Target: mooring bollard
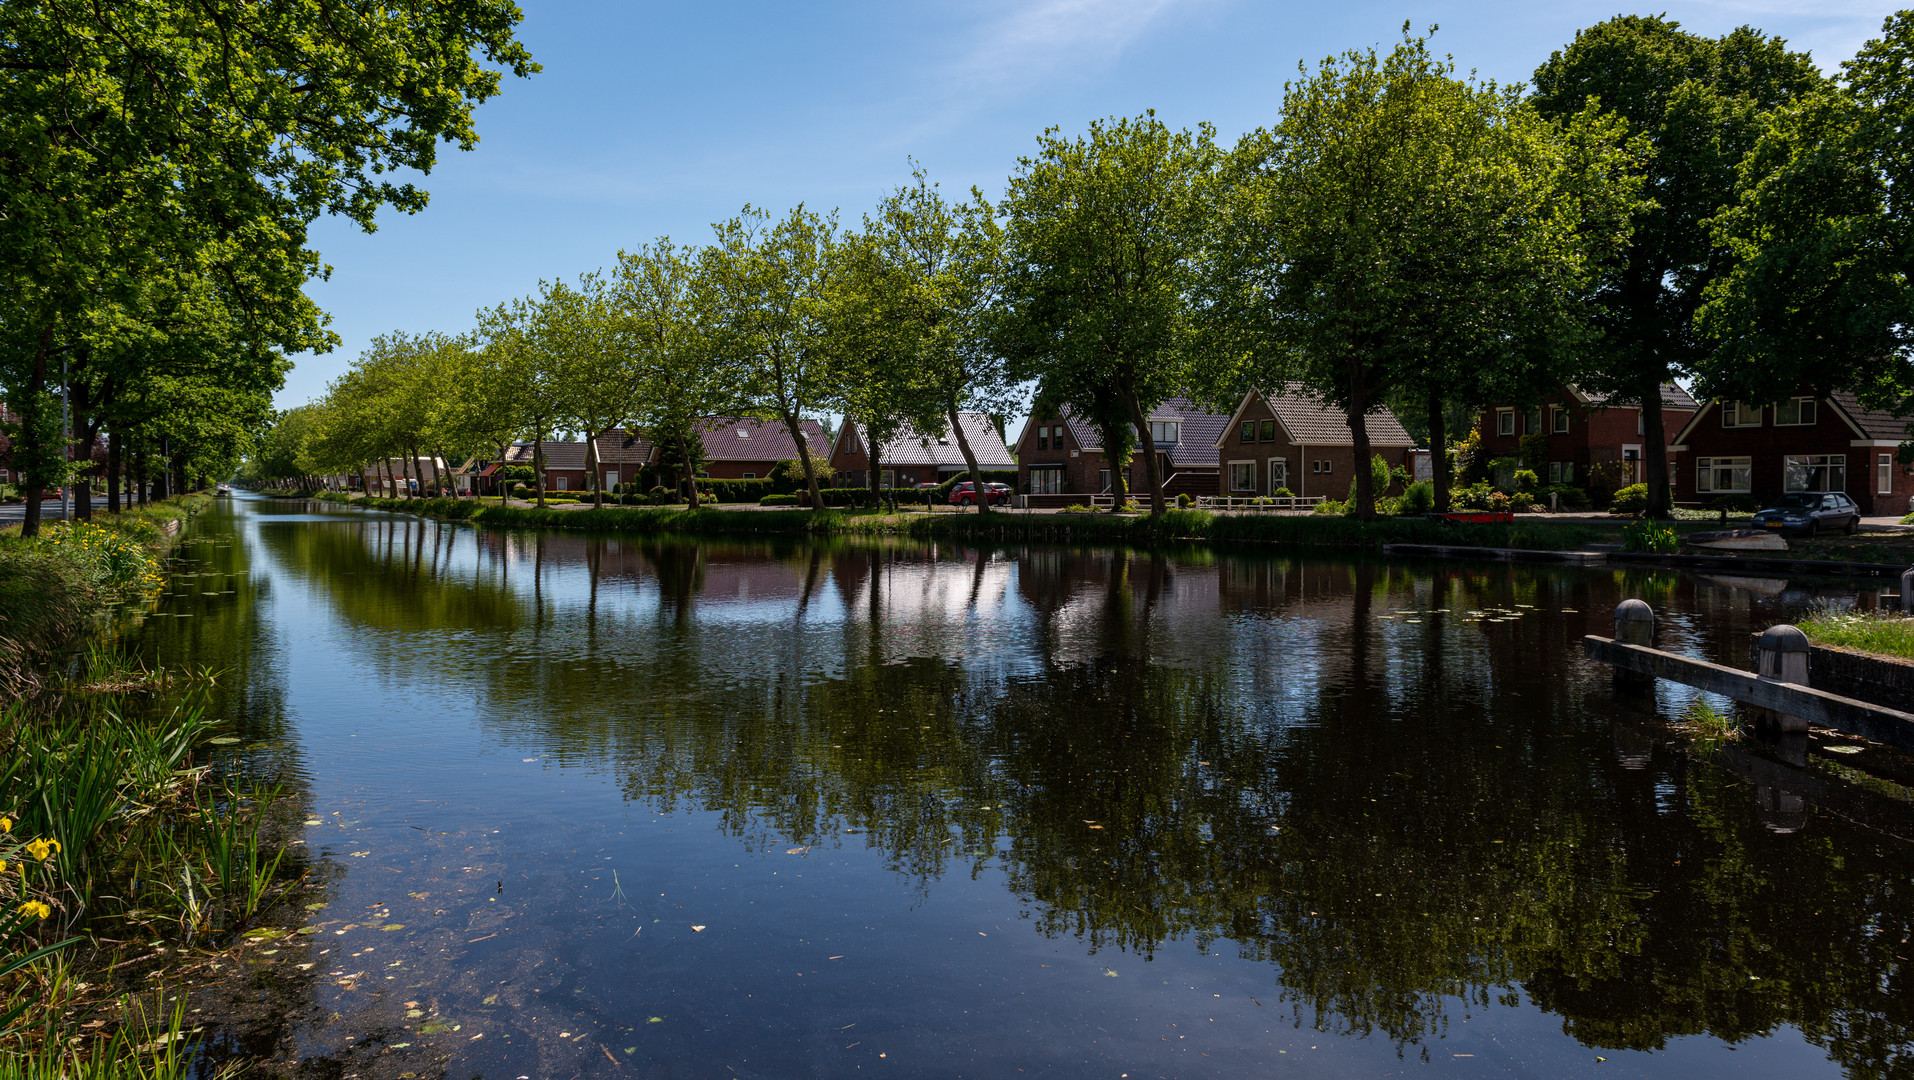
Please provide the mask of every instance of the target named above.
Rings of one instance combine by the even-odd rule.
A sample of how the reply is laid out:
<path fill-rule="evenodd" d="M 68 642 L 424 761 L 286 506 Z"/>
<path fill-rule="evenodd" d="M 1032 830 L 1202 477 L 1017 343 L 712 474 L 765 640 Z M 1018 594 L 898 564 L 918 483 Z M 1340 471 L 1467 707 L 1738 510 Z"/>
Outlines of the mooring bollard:
<path fill-rule="evenodd" d="M 1616 606 L 1614 613 L 1614 641 L 1646 647 L 1654 647 L 1654 613 L 1647 603 L 1638 599 L 1628 599 Z"/>
<path fill-rule="evenodd" d="M 1760 635 L 1756 649 L 1757 674 L 1766 678 L 1805 686 L 1809 684 L 1810 644 L 1805 634 L 1793 625 L 1781 624 L 1769 628 Z M 1807 722 L 1801 718 L 1775 712 L 1770 715 L 1781 732 L 1807 732 Z"/>
<path fill-rule="evenodd" d="M 1652 608 L 1641 599 L 1627 599 L 1618 604 L 1614 612 L 1614 638 L 1616 642 L 1652 648 L 1655 642 L 1655 620 Z M 1617 693 L 1638 694 L 1654 686 L 1654 676 L 1619 668 L 1613 671 L 1613 684 Z"/>

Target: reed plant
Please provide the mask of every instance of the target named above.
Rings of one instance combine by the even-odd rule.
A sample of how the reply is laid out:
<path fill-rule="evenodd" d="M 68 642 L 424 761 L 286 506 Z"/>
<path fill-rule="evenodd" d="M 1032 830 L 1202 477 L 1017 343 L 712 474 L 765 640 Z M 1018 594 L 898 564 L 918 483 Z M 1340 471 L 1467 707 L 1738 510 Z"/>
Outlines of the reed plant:
<path fill-rule="evenodd" d="M 1796 625 L 1816 644 L 1831 646 L 1914 661 L 1914 618 L 1890 612 L 1839 611 L 1819 609 L 1796 621 Z"/>

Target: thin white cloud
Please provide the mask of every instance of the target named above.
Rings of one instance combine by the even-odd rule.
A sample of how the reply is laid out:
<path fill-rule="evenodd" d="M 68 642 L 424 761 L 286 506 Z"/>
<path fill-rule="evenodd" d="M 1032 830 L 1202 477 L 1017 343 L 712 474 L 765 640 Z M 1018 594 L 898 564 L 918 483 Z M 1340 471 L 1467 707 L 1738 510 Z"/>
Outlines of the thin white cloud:
<path fill-rule="evenodd" d="M 1186 0 L 1042 0 L 996 11 L 978 29 L 947 73 L 955 89 L 995 96 L 1014 92 L 1038 81 L 1110 63 L 1172 9 Z"/>

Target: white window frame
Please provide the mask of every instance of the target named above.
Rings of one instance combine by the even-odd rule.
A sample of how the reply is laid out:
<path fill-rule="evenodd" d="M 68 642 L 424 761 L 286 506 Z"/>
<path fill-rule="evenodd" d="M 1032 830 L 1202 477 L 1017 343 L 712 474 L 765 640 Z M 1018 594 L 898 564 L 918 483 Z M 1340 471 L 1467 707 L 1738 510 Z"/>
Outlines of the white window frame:
<path fill-rule="evenodd" d="M 1746 456 L 1698 457 L 1696 465 L 1696 494 L 1751 494 L 1752 459 Z M 1723 471 L 1729 475 L 1728 486 L 1718 486 L 1718 482 Z M 1736 473 L 1740 474 L 1741 486 L 1735 486 Z"/>
<path fill-rule="evenodd" d="M 1758 428 L 1762 426 L 1762 407 L 1752 406 L 1744 402 L 1727 401 L 1723 400 L 1720 405 L 1722 425 L 1723 429 L 1748 428 Z M 1751 412 L 1752 420 L 1747 418 Z"/>
<path fill-rule="evenodd" d="M 741 474 L 741 479 L 757 479 L 755 472 L 751 471 L 743 471 Z"/>
<path fill-rule="evenodd" d="M 1178 445 L 1180 441 L 1180 421 L 1174 420 L 1150 420 L 1150 424 L 1152 441 L 1159 446 Z"/>
<path fill-rule="evenodd" d="M 1563 406 L 1554 406 L 1551 410 L 1551 433 L 1560 435 L 1569 433 L 1570 416 L 1568 409 Z"/>
<path fill-rule="evenodd" d="M 1269 457 L 1267 461 L 1267 472 L 1269 483 L 1269 492 L 1273 494 L 1275 490 L 1287 487 L 1287 462 L 1285 457 Z"/>
<path fill-rule="evenodd" d="M 1100 494 L 1108 494 L 1113 493 L 1113 485 L 1112 470 L 1108 468 L 1103 468 L 1099 470 Z"/>
<path fill-rule="evenodd" d="M 1821 455 L 1783 455 L 1783 492 L 1845 492 L 1845 454 L 1825 454 Z M 1813 479 L 1817 470 L 1823 473 L 1823 484 L 1816 486 Z M 1835 474 L 1835 469 L 1839 471 L 1840 481 L 1838 485 L 1831 482 Z M 1797 486 L 1797 478 L 1801 478 L 1805 486 Z"/>
<path fill-rule="evenodd" d="M 1894 454 L 1882 453 L 1877 456 L 1877 494 L 1890 495 L 1894 492 L 1893 477 Z"/>
<path fill-rule="evenodd" d="M 1333 459 L 1323 459 L 1322 464 L 1322 473 L 1330 475 L 1333 471 Z"/>
<path fill-rule="evenodd" d="M 554 490 L 562 492 L 569 490 L 569 478 L 564 476 L 560 476 L 556 478 L 556 486 Z"/>
<path fill-rule="evenodd" d="M 1515 414 L 1513 409 L 1497 409 L 1497 436 L 1502 437 L 1514 436 L 1516 433 Z"/>
<path fill-rule="evenodd" d="M 1231 492 L 1256 493 L 1256 479 L 1255 460 L 1232 460 L 1227 463 L 1228 477 Z"/>
<path fill-rule="evenodd" d="M 1797 396 L 1775 406 L 1775 426 L 1815 426 L 1818 419 L 1817 399 L 1813 397 Z M 1804 406 L 1807 413 L 1807 420 L 1800 419 Z"/>

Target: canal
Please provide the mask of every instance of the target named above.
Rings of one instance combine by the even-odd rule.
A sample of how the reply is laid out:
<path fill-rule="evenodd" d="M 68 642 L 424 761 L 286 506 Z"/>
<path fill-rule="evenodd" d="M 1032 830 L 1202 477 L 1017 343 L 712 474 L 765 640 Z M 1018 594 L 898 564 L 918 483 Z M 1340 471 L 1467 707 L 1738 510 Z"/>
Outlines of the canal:
<path fill-rule="evenodd" d="M 221 670 L 211 707 L 240 737 L 224 764 L 284 782 L 303 811 L 303 855 L 316 865 L 298 945 L 244 950 L 249 992 L 278 1003 L 215 1029 L 218 1052 L 258 1055 L 284 1076 L 1084 1076 L 1884 1077 L 1913 1075 L 1914 815 L 1901 795 L 1823 752 L 1794 769 L 1753 740 L 1692 739 L 1673 730 L 1694 694 L 1677 686 L 1633 696 L 1580 654 L 1622 597 L 1643 597 L 1663 615 L 1662 646 L 1745 667 L 1749 636 L 1839 588 L 1613 569 L 1298 559 L 1275 554 L 661 539 L 485 529 L 330 506 L 239 497 L 194 521 L 172 586 L 132 639 L 152 661 Z"/>

